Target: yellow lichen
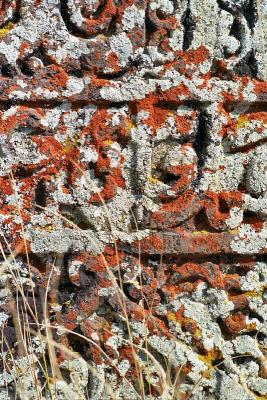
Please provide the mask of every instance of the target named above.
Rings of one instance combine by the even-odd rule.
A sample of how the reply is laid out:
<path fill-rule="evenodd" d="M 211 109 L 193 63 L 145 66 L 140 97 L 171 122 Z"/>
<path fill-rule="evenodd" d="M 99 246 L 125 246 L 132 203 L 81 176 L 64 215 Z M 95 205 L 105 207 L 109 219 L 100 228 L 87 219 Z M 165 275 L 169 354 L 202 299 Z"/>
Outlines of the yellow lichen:
<path fill-rule="evenodd" d="M 212 350 L 206 353 L 208 354 L 205 355 L 198 355 L 198 358 L 206 364 L 208 368 L 206 372 L 205 370 L 205 378 L 209 379 L 210 377 L 211 379 L 211 372 L 214 367 L 214 361 L 218 360 L 221 356 L 221 352 L 217 350 Z"/>
<path fill-rule="evenodd" d="M 126 129 L 129 131 L 134 128 L 136 128 L 136 124 L 135 124 L 132 122 L 128 122 L 126 125 Z"/>
<path fill-rule="evenodd" d="M 177 322 L 177 321 L 175 313 L 171 312 L 170 311 L 167 315 L 167 319 L 172 321 Z"/>
<path fill-rule="evenodd" d="M 245 128 L 249 123 L 249 119 L 248 121 L 247 117 L 243 116 L 240 116 L 237 121 L 237 128 L 239 129 L 241 128 Z"/>
<path fill-rule="evenodd" d="M 60 306 L 60 304 L 56 302 L 51 302 L 50 305 L 52 307 L 56 307 Z"/>
<path fill-rule="evenodd" d="M 263 286 L 260 291 L 253 290 L 251 291 L 247 291 L 243 293 L 248 297 L 257 298 L 262 298 L 264 293 L 267 288 L 267 286 Z"/>
<path fill-rule="evenodd" d="M 182 319 L 181 321 L 177 321 L 176 314 L 172 312 L 168 312 L 167 317 L 168 320 L 176 323 L 180 325 L 182 324 L 189 323 L 196 323 L 193 318 L 187 317 L 182 317 Z M 197 328 L 195 332 L 192 335 L 197 338 L 202 337 L 202 332 L 200 328 Z"/>
<path fill-rule="evenodd" d="M 6 35 L 13 29 L 14 25 L 12 22 L 8 22 L 3 28 L 0 28 L 0 37 L 4 37 Z"/>
<path fill-rule="evenodd" d="M 47 225 L 45 228 L 46 231 L 48 232 L 52 232 L 54 229 L 55 228 L 51 225 Z"/>
<path fill-rule="evenodd" d="M 205 230 L 202 230 L 198 231 L 194 231 L 192 232 L 194 235 L 203 234 L 207 235 L 211 233 L 212 232 L 209 232 Z"/>
<path fill-rule="evenodd" d="M 161 182 L 161 181 L 155 177 L 153 176 L 152 175 L 149 179 L 150 182 L 154 184 L 162 183 Z"/>
<path fill-rule="evenodd" d="M 233 230 L 230 230 L 227 232 L 234 235 L 239 234 L 239 229 L 231 229 Z"/>
<path fill-rule="evenodd" d="M 111 140 L 105 140 L 104 143 L 106 145 L 112 145 L 114 142 Z"/>
<path fill-rule="evenodd" d="M 206 234 L 204 235 L 212 234 L 214 233 L 204 230 L 200 230 L 198 231 L 193 231 L 192 233 L 196 235 L 201 234 Z M 230 235 L 235 235 L 239 233 L 239 230 L 237 229 L 232 229 L 234 230 L 230 230 L 226 233 L 232 234 Z"/>
<path fill-rule="evenodd" d="M 257 326 L 255 322 L 251 322 L 253 323 L 250 323 L 246 325 L 246 329 L 249 331 L 255 331 L 257 328 Z"/>
<path fill-rule="evenodd" d="M 49 224 L 50 225 L 46 225 L 41 227 L 38 226 L 34 229 L 41 231 L 43 231 L 52 232 L 54 229 L 53 225 Z"/>
<path fill-rule="evenodd" d="M 197 328 L 197 329 L 194 334 L 194 336 L 198 338 L 202 337 L 202 333 L 201 329 Z"/>
<path fill-rule="evenodd" d="M 75 148 L 79 147 L 78 146 L 79 135 L 77 133 L 73 138 L 67 137 L 65 144 L 63 148 L 63 154 L 65 154 L 74 149 Z"/>

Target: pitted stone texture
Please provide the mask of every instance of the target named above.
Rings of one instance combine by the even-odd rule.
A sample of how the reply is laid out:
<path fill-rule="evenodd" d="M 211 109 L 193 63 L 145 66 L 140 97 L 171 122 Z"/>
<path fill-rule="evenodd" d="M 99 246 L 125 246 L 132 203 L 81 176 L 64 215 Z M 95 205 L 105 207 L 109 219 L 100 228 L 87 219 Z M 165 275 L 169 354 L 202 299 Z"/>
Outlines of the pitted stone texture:
<path fill-rule="evenodd" d="M 157 0 L 153 1 L 87 0 L 2 1 L 0 9 L 0 209 L 2 254 L 16 253 L 18 258 L 1 264 L 0 291 L 0 322 L 8 344 L 4 345 L 0 398 L 13 399 L 18 381 L 21 399 L 36 399 L 35 384 L 43 397 L 106 399 L 151 399 L 172 400 L 177 391 L 182 400 L 235 399 L 257 400 L 266 398 L 267 296 L 266 256 L 267 250 L 266 214 L 267 210 L 267 86 L 266 81 L 267 5 L 265 0 Z M 43 298 L 48 284 L 48 312 L 55 342 L 73 352 L 72 358 L 57 348 L 56 356 L 65 381 L 52 382 L 48 392 L 42 372 L 42 347 L 48 355 L 48 348 L 35 337 L 33 342 L 38 382 L 32 380 L 27 359 L 20 354 L 12 305 L 16 283 L 25 288 L 31 307 L 34 293 L 40 324 L 44 323 Z M 140 378 L 136 362 L 142 370 L 143 388 L 138 383 Z M 29 312 L 28 322 L 37 323 Z"/>

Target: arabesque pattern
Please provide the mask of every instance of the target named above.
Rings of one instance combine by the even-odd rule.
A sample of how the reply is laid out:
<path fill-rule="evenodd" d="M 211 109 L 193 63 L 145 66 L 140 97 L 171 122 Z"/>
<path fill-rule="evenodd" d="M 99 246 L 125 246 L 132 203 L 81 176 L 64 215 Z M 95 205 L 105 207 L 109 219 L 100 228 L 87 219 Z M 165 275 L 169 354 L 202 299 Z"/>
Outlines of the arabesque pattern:
<path fill-rule="evenodd" d="M 0 5 L 0 208 L 2 253 L 17 252 L 17 259 L 11 262 L 27 294 L 30 305 L 34 303 L 30 288 L 32 278 L 41 323 L 43 319 L 42 300 L 48 284 L 49 316 L 55 341 L 80 354 L 72 361 L 58 348 L 56 354 L 61 370 L 77 374 L 81 393 L 92 400 L 172 399 L 176 390 L 182 399 L 257 400 L 267 397 L 266 364 L 267 340 L 267 145 L 267 85 L 266 80 L 267 0 L 1 0 Z M 14 381 L 21 378 L 15 366 L 26 362 L 20 356 L 11 304 L 12 272 L 11 267 L 0 277 L 1 325 L 13 354 L 6 353 L 0 378 L 0 399 L 14 399 Z M 72 379 L 59 389 L 57 399 L 65 399 L 65 392 L 74 400 L 80 398 Z M 24 372 L 24 398 L 36 400 L 29 374 Z M 143 390 L 138 385 L 137 360 L 143 371 Z M 40 345 L 36 339 L 36 357 L 42 363 Z M 73 335 L 69 331 L 84 335 L 90 342 Z M 42 385 L 42 370 L 37 377 Z M 29 312 L 29 322 L 36 323 Z M 164 379 L 172 383 L 163 386 Z M 27 265 L 31 265 L 31 277 Z"/>

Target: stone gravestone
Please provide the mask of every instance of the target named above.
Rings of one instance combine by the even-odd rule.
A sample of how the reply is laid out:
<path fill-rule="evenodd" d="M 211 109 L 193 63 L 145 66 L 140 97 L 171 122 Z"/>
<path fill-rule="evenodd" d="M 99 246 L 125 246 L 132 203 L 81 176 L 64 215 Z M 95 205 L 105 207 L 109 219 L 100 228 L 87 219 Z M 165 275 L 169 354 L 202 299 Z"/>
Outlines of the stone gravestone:
<path fill-rule="evenodd" d="M 69 377 L 59 381 L 57 399 L 212 399 L 254 400 L 266 398 L 267 300 L 266 250 L 267 246 L 266 214 L 267 210 L 267 90 L 266 77 L 267 27 L 267 0 L 34 0 L 1 0 L 0 5 L 0 146 L 1 251 L 3 258 L 0 282 L 1 312 L 0 317 L 3 335 L 1 390 L 5 399 L 15 399 L 16 381 L 21 399 L 45 398 L 45 393 L 55 393 L 55 382 L 43 389 L 44 381 L 41 339 L 36 333 L 38 323 L 43 338 L 48 337 L 43 324 L 49 318 L 53 340 L 58 372 Z M 18 337 L 18 325 L 26 320 L 32 337 L 37 386 L 34 386 L 28 359 Z M 44 338 L 45 355 L 49 354 L 49 346 Z M 53 370 L 50 356 L 47 366 Z M 44 298 L 48 307 L 44 313 Z"/>

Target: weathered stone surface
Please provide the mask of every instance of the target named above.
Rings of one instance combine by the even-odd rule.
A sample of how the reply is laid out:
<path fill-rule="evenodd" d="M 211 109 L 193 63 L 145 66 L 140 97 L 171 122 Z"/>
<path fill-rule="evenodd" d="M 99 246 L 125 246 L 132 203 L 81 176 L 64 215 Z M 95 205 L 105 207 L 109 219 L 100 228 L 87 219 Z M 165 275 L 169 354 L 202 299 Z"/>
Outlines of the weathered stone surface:
<path fill-rule="evenodd" d="M 266 59 L 267 43 L 267 0 L 157 0 L 153 1 L 109 0 L 8 0 L 0 2 L 0 190 L 1 250 L 10 260 L 3 260 L 0 281 L 0 321 L 4 335 L 0 399 L 15 399 L 15 382 L 20 383 L 20 399 L 37 399 L 27 357 L 20 354 L 11 294 L 19 283 L 26 292 L 29 305 L 37 310 L 40 325 L 44 323 L 43 300 L 48 286 L 48 314 L 55 342 L 77 353 L 76 359 L 70 358 L 60 347 L 55 350 L 60 369 L 69 378 L 43 390 L 39 398 L 76 399 L 172 399 L 178 392 L 181 399 L 205 400 L 212 399 L 256 400 L 266 398 L 267 274 L 266 264 L 267 244 L 267 107 Z M 40 389 L 43 384 L 41 339 L 35 337 L 34 348 Z M 32 327 L 36 322 L 28 309 L 23 311 L 23 297 L 18 294 L 19 316 L 27 314 Z M 137 364 L 142 369 L 143 391 L 139 386 Z M 12 252 L 17 254 L 16 261 L 9 256 Z"/>

